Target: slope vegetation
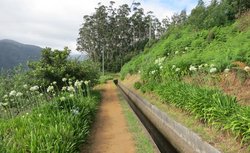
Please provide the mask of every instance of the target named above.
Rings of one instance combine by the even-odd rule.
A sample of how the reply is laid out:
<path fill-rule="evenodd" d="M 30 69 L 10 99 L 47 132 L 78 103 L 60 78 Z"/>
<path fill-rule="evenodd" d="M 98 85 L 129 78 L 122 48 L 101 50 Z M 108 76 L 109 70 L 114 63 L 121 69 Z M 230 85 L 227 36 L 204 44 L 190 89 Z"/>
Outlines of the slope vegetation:
<path fill-rule="evenodd" d="M 225 86 L 233 88 L 235 80 L 239 81 L 240 88 L 244 88 L 246 93 L 249 91 L 250 69 L 250 30 L 249 21 L 250 13 L 248 13 L 234 23 L 226 26 L 217 26 L 207 29 L 194 30 L 189 24 L 171 27 L 165 35 L 159 40 L 155 42 L 151 40 L 146 46 L 143 53 L 133 58 L 130 62 L 122 67 L 121 74 L 123 80 L 127 74 L 140 74 L 141 80 L 133 86 L 144 92 L 152 92 L 160 97 L 164 102 L 175 106 L 184 110 L 188 113 L 194 116 L 203 123 L 223 131 L 227 131 L 237 138 L 243 144 L 249 147 L 250 137 L 250 102 L 249 97 L 240 97 L 232 92 L 226 92 Z M 244 107 L 240 101 L 244 100 Z M 235 79 L 230 79 L 233 75 Z"/>

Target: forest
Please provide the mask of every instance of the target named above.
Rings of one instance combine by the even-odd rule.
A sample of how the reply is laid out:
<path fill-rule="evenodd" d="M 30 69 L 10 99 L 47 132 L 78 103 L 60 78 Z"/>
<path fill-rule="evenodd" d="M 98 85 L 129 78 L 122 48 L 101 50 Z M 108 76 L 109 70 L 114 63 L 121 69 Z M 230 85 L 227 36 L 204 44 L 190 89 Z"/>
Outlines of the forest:
<path fill-rule="evenodd" d="M 110 6 L 106 6 L 99 3 L 93 14 L 84 16 L 84 21 L 79 31 L 79 37 L 77 40 L 78 50 L 87 52 L 92 60 L 102 63 L 102 56 L 104 57 L 105 69 L 111 72 L 119 72 L 122 66 L 132 58 L 142 52 L 145 46 L 150 45 L 161 38 L 166 32 L 176 27 L 187 27 L 189 26 L 195 30 L 204 29 L 210 29 L 217 26 L 225 26 L 231 24 L 249 8 L 250 4 L 248 0 L 221 0 L 223 1 L 212 0 L 210 4 L 206 5 L 202 0 L 199 0 L 197 6 L 192 10 L 190 15 L 187 15 L 185 8 L 180 13 L 176 13 L 171 17 L 166 16 L 161 22 L 152 11 L 146 12 L 145 13 L 139 2 L 134 2 L 131 7 L 127 4 L 122 5 L 117 8 L 114 7 L 115 1 L 110 1 Z"/>

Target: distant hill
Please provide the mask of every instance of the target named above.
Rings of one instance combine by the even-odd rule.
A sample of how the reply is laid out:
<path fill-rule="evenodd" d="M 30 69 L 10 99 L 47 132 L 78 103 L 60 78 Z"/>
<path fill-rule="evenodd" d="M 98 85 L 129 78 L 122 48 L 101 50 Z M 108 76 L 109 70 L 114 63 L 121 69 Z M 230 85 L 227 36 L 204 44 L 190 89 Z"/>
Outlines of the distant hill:
<path fill-rule="evenodd" d="M 42 49 L 42 48 L 37 46 L 25 44 L 20 43 L 12 40 L 4 39 L 5 40 L 0 40 L 0 69 L 9 69 L 14 67 L 22 63 L 22 64 L 26 64 L 28 60 L 37 60 L 39 59 L 41 55 L 40 52 Z"/>

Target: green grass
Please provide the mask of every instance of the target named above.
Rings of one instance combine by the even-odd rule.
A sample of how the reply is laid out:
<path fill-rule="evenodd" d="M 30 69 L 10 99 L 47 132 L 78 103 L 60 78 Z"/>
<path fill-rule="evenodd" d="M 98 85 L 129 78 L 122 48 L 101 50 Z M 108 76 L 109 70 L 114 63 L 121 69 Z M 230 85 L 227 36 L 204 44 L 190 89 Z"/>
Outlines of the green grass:
<path fill-rule="evenodd" d="M 113 76 L 108 74 L 109 75 L 100 76 L 99 81 L 100 84 L 104 84 L 105 83 L 109 80 L 113 80 L 114 77 Z"/>
<path fill-rule="evenodd" d="M 140 89 L 144 92 L 152 91 L 158 95 L 167 103 L 171 103 L 177 107 L 182 109 L 191 114 L 204 123 L 224 131 L 228 131 L 242 142 L 249 145 L 250 135 L 250 120 L 249 116 L 250 111 L 250 107 L 242 107 L 238 105 L 236 99 L 232 96 L 228 96 L 217 90 L 197 86 L 193 86 L 183 82 L 183 77 L 188 76 L 206 75 L 212 78 L 223 71 L 227 68 L 231 69 L 233 66 L 232 62 L 239 61 L 245 63 L 246 65 L 250 65 L 250 29 L 246 28 L 243 32 L 237 27 L 239 20 L 235 23 L 222 27 L 214 27 L 210 29 L 195 30 L 187 25 L 182 26 L 170 29 L 163 37 L 149 48 L 145 48 L 144 52 L 132 59 L 129 63 L 125 64 L 121 71 L 122 80 L 128 74 L 140 73 L 142 85 Z M 246 70 L 242 70 L 245 74 L 243 79 L 245 80 L 249 78 L 250 72 Z"/>
<path fill-rule="evenodd" d="M 146 132 L 144 128 L 141 126 L 143 126 L 138 119 L 128 104 L 124 99 L 120 93 L 119 95 L 120 103 L 121 105 L 127 121 L 130 133 L 131 131 L 136 144 L 136 149 L 137 153 L 154 153 L 155 151 L 154 147 L 150 139 L 148 134 L 146 134 Z"/>
<path fill-rule="evenodd" d="M 248 143 L 250 139 L 250 135 L 249 131 L 250 127 L 250 116 L 249 118 L 250 111 L 250 107 L 243 107 L 237 104 L 236 98 L 226 95 L 219 91 L 202 88 L 194 86 L 179 82 L 172 81 L 159 86 L 155 91 L 166 103 L 171 103 L 177 107 L 182 109 L 194 115 L 198 119 L 205 123 L 217 128 L 221 130 L 227 130 L 233 133 L 236 137 L 241 139 L 242 143 Z"/>
<path fill-rule="evenodd" d="M 157 42 L 149 48 L 145 48 L 144 52 L 137 56 L 133 58 L 130 62 L 126 64 L 122 67 L 121 73 L 122 79 L 128 74 L 134 74 L 140 71 L 144 80 L 153 76 L 149 75 L 152 70 L 159 70 L 160 76 L 164 79 L 168 78 L 170 72 L 173 77 L 173 75 L 178 76 L 193 73 L 189 71 L 189 67 L 192 65 L 196 67 L 200 66 L 202 64 L 214 65 L 218 72 L 222 72 L 226 68 L 231 68 L 234 61 L 240 61 L 250 65 L 250 36 L 250 28 L 244 31 L 240 31 L 237 27 L 237 23 L 223 27 L 215 27 L 211 29 L 207 30 L 201 30 L 197 31 L 188 26 L 179 27 L 171 29 L 166 33 L 165 37 L 163 37 Z M 162 64 L 163 67 L 160 71 L 159 69 L 159 65 L 154 62 L 161 57 L 165 57 L 166 59 Z M 203 68 L 199 71 L 202 72 L 209 73 L 210 67 Z M 176 72 L 175 69 L 180 67 L 180 71 Z M 215 37 L 210 38 L 211 32 Z M 173 64 L 176 68 L 172 69 Z"/>
<path fill-rule="evenodd" d="M 85 142 L 89 133 L 91 124 L 92 124 L 100 97 L 99 93 L 95 92 L 89 92 L 88 84 L 86 85 L 88 91 L 86 96 L 80 84 L 84 82 L 76 81 L 65 86 L 65 90 L 70 88 L 73 90 L 66 90 L 56 91 L 56 82 L 49 87 L 52 90 L 44 92 L 36 90 L 37 91 L 30 91 L 27 88 L 27 93 L 29 93 L 28 98 L 24 96 L 21 101 L 25 100 L 35 104 L 30 106 L 24 111 L 22 111 L 18 114 L 9 116 L 4 118 L 0 118 L 0 152 L 7 153 L 14 153 L 18 152 L 22 153 L 31 152 L 46 152 L 51 153 L 66 152 L 71 153 L 80 152 L 79 147 L 81 144 Z M 6 113 L 15 111 L 17 107 L 22 107 L 22 103 L 13 95 L 11 98 L 15 99 L 16 106 L 8 106 L 12 103 L 6 102 L 7 107 L 1 103 L 1 108 L 6 111 Z M 42 97 L 39 95 L 43 93 Z M 35 103 L 39 101 L 38 105 Z M 25 101 L 24 104 L 28 104 Z"/>
<path fill-rule="evenodd" d="M 221 132 L 221 130 L 216 128 L 214 128 L 207 124 L 205 124 L 199 120 L 193 115 L 182 110 L 183 109 L 177 108 L 174 104 L 170 103 L 167 103 L 160 99 L 160 97 L 155 94 L 149 93 L 143 93 L 139 91 L 141 90 L 135 90 L 132 86 L 129 88 L 139 95 L 144 97 L 150 102 L 164 112 L 165 112 L 172 118 L 176 121 L 180 123 L 190 129 L 196 133 L 205 141 L 211 144 L 217 148 L 221 151 L 227 153 L 236 153 L 234 152 L 248 153 L 246 145 L 241 145 L 235 138 L 235 137 L 226 132 Z"/>

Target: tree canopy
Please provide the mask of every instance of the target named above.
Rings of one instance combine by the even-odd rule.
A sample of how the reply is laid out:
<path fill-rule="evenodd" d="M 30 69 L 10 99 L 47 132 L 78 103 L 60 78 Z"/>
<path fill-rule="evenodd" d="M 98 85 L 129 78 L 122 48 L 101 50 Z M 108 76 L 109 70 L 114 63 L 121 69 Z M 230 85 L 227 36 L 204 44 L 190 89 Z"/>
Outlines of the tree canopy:
<path fill-rule="evenodd" d="M 212 0 L 209 5 L 205 5 L 204 0 L 199 0 L 197 6 L 192 10 L 190 15 L 187 15 L 185 8 L 180 13 L 176 13 L 170 18 L 166 17 L 161 21 L 150 11 L 145 13 L 143 8 L 140 7 L 140 3 L 134 3 L 131 9 L 126 3 L 117 8 L 114 6 L 115 2 L 111 1 L 108 7 L 99 3 L 94 13 L 90 15 L 86 15 L 83 17 L 84 21 L 79 31 L 79 37 L 77 40 L 77 50 L 87 52 L 89 56 L 93 61 L 101 63 L 104 57 L 105 70 L 113 72 L 118 72 L 122 66 L 134 56 L 142 52 L 145 46 L 148 42 L 151 43 L 150 39 L 155 40 L 159 39 L 166 31 L 172 27 L 184 26 L 186 25 L 191 26 L 195 29 L 208 29 L 217 26 L 223 26 L 231 23 L 239 16 L 250 8 L 250 4 L 249 0 Z"/>

